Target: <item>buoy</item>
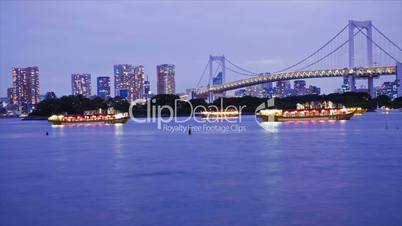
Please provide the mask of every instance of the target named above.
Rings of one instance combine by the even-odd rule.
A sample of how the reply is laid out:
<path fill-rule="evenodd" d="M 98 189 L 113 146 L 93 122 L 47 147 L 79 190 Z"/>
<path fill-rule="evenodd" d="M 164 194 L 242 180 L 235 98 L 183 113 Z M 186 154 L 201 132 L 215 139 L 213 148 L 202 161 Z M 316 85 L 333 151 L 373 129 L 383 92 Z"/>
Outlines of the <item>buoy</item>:
<path fill-rule="evenodd" d="M 50 133 L 46 132 L 46 136 L 50 135 L 48 134 Z"/>
<path fill-rule="evenodd" d="M 191 126 L 189 126 L 188 133 L 188 135 L 191 135 L 192 130 L 191 132 Z"/>

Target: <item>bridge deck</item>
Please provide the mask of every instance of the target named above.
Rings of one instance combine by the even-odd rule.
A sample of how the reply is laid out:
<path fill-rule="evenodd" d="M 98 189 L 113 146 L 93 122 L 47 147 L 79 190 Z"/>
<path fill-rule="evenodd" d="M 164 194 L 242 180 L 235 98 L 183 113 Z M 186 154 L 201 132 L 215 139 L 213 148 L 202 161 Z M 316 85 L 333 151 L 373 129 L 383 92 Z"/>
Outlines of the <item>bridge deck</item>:
<path fill-rule="evenodd" d="M 215 86 L 208 89 L 199 89 L 196 91 L 196 95 L 205 95 L 209 92 L 216 93 L 237 89 L 249 86 L 271 82 L 283 80 L 305 79 L 312 78 L 339 77 L 345 76 L 349 76 L 351 75 L 357 78 L 361 78 L 374 77 L 382 75 L 396 75 L 396 66 L 383 66 L 381 67 L 355 68 L 349 69 L 348 68 L 342 69 L 317 70 L 313 71 L 303 71 L 295 72 L 275 73 L 272 74 L 268 73 L 262 73 L 255 77 L 228 83 L 221 85 Z"/>

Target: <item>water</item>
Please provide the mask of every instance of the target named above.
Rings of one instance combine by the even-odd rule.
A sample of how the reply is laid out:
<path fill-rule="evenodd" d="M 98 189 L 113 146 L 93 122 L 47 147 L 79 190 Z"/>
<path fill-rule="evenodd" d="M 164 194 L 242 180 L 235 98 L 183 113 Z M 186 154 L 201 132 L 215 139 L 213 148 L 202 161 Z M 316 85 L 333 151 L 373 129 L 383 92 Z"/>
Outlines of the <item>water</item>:
<path fill-rule="evenodd" d="M 190 136 L 185 133 L 170 134 L 156 129 L 156 124 L 138 124 L 131 122 L 123 126 L 77 126 L 51 127 L 44 121 L 21 121 L 14 119 L 0 119 L 0 226 L 25 225 L 97 225 L 173 225 L 385 225 L 402 225 L 402 113 L 381 114 L 377 113 L 368 113 L 346 122 L 284 123 L 279 126 L 265 125 L 265 129 L 260 127 L 251 116 L 244 118 L 242 124 L 247 129 L 240 133 L 194 133 Z"/>

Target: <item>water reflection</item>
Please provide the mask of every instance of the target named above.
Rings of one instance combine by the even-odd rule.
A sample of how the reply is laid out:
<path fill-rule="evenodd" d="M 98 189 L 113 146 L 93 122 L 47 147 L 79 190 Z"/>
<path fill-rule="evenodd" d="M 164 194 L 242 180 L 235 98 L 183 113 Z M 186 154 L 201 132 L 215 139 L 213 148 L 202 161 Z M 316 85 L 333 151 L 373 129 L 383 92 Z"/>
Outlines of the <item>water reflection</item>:
<path fill-rule="evenodd" d="M 113 125 L 115 139 L 114 140 L 114 147 L 113 149 L 116 154 L 116 157 L 121 158 L 123 153 L 122 151 L 124 147 L 123 142 L 123 124 L 118 123 Z"/>
<path fill-rule="evenodd" d="M 279 129 L 280 122 L 261 122 L 259 125 L 263 128 L 268 132 L 273 133 L 278 133 Z"/>
<path fill-rule="evenodd" d="M 117 124 L 114 124 L 114 133 L 116 137 L 123 135 L 123 124 L 119 123 L 115 123 Z"/>
<path fill-rule="evenodd" d="M 224 216 L 220 222 L 231 225 L 314 225 L 320 223 L 324 225 L 348 225 L 352 217 L 359 220 L 352 222 L 361 225 L 389 225 L 388 218 L 401 222 L 401 196 L 402 183 L 400 165 L 402 160 L 401 139 L 402 123 L 402 113 L 385 115 L 378 113 L 368 113 L 361 117 L 345 121 L 283 123 L 267 122 L 258 123 L 263 129 L 258 127 L 252 116 L 245 116 L 243 123 L 248 129 L 242 133 L 222 134 L 195 134 L 188 136 L 166 133 L 157 129 L 155 124 L 143 124 L 130 122 L 124 125 L 70 126 L 51 126 L 42 121 L 27 122 L 14 119 L 4 119 L 0 124 L 0 179 L 1 203 L 12 208 L 1 208 L 1 225 L 29 225 L 33 220 L 38 225 L 75 225 L 78 218 L 89 225 L 99 225 L 91 217 L 101 213 L 103 225 L 125 225 L 128 221 L 134 225 L 165 225 L 168 218 L 170 225 L 182 225 L 189 221 L 195 226 L 216 224 L 203 216 Z M 38 204 L 55 211 L 42 211 Z M 44 135 L 45 131 L 50 131 L 50 137 Z M 389 127 L 388 132 L 384 127 L 385 122 Z M 378 211 L 379 206 L 388 211 Z M 292 219 L 285 217 L 292 213 Z M 148 211 L 155 208 L 161 211 Z M 192 206 L 182 205 L 190 202 Z"/>
<path fill-rule="evenodd" d="M 51 125 L 52 131 L 57 132 L 55 133 L 61 136 L 64 136 L 64 131 L 65 133 L 64 129 L 64 125 L 52 125 L 54 124 Z"/>

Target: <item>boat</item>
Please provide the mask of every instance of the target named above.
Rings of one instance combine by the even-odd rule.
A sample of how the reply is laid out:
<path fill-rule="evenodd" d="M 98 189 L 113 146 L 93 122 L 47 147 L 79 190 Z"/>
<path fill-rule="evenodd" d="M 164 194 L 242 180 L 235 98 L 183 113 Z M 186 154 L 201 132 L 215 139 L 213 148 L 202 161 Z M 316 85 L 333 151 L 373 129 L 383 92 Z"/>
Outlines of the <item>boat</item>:
<path fill-rule="evenodd" d="M 238 111 L 204 111 L 202 112 L 201 113 L 201 117 L 207 119 L 224 119 L 235 118 L 239 118 L 240 114 Z"/>
<path fill-rule="evenodd" d="M 349 111 L 345 108 L 322 108 L 320 109 L 314 109 L 292 110 L 269 109 L 265 109 L 258 111 L 257 115 L 262 121 L 275 122 L 301 121 L 324 120 L 347 120 L 351 119 L 355 112 L 353 111 Z"/>
<path fill-rule="evenodd" d="M 383 113 L 396 112 L 401 110 L 399 109 L 394 109 L 384 106 L 380 107 L 382 108 L 376 107 L 378 108 L 374 111 L 377 112 Z"/>
<path fill-rule="evenodd" d="M 346 109 L 351 112 L 354 112 L 354 115 L 362 115 L 367 112 L 367 109 L 365 108 L 357 107 L 354 107 Z"/>
<path fill-rule="evenodd" d="M 110 124 L 125 123 L 127 122 L 129 118 L 128 113 L 110 113 L 108 114 L 93 114 L 71 115 L 53 115 L 48 118 L 48 121 L 54 125 L 76 124 Z"/>

